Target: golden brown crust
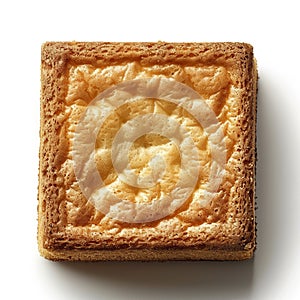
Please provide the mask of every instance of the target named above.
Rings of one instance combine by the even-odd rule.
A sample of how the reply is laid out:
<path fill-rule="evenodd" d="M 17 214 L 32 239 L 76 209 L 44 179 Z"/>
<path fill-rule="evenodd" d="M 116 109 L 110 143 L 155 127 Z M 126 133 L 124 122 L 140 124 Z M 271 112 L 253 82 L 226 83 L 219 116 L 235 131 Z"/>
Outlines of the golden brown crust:
<path fill-rule="evenodd" d="M 118 260 L 139 259 L 143 260 L 186 259 L 238 260 L 252 257 L 255 246 L 254 200 L 255 196 L 255 153 L 257 73 L 251 45 L 239 43 L 76 43 L 49 42 L 42 46 L 41 83 L 41 110 L 39 188 L 39 217 L 38 238 L 40 252 L 44 257 L 55 260 Z M 225 131 L 227 152 L 227 174 L 221 186 L 219 195 L 208 208 L 199 208 L 191 201 L 174 215 L 159 221 L 146 224 L 123 224 L 119 222 L 110 222 L 86 200 L 76 185 L 76 178 L 70 162 L 72 158 L 70 154 L 72 127 L 79 119 L 86 106 L 96 95 L 112 85 L 127 79 L 133 79 L 143 72 L 148 72 L 146 76 L 161 75 L 173 78 L 194 88 L 207 102 L 215 112 Z M 124 65 L 126 74 L 116 76 L 116 70 L 112 68 L 112 81 L 103 81 L 100 85 L 92 86 L 85 95 L 81 94 L 89 88 L 91 77 L 87 78 L 88 87 L 77 87 L 72 95 L 72 80 L 78 80 L 75 73 L 82 72 L 82 68 L 88 69 L 85 74 Z M 195 218 L 196 209 L 199 217 Z"/>

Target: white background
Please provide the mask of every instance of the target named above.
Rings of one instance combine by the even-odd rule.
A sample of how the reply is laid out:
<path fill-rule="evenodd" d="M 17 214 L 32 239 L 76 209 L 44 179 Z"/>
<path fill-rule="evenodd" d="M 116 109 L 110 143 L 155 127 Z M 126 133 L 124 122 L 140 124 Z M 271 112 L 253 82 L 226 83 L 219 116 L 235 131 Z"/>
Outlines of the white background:
<path fill-rule="evenodd" d="M 0 96 L 1 164 L 1 239 L 1 299 L 7 299 L 178 299 L 273 299 L 300 299 L 300 198 L 300 139 L 300 73 L 299 12 L 296 1 L 175 1 L 80 1 L 2 1 L 0 5 L 1 58 L 0 69 L 1 92 Z M 258 246 L 254 260 L 245 262 L 227 262 L 107 263 L 56 263 L 45 260 L 39 256 L 36 243 L 36 223 L 39 113 L 39 80 L 40 44 L 48 40 L 122 41 L 243 41 L 253 44 L 259 68 L 258 123 L 257 215 L 258 229 Z"/>

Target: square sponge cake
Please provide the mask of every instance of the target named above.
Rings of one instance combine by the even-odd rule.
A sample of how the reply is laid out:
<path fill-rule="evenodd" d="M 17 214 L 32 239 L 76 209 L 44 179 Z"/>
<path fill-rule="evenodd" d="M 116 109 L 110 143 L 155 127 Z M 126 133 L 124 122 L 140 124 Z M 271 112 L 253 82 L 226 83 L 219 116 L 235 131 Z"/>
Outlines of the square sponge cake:
<path fill-rule="evenodd" d="M 240 260 L 252 258 L 255 247 L 255 193 L 257 72 L 252 46 L 244 43 L 117 43 L 92 42 L 48 42 L 42 45 L 41 72 L 41 104 L 38 205 L 38 243 L 41 256 L 53 260 Z"/>

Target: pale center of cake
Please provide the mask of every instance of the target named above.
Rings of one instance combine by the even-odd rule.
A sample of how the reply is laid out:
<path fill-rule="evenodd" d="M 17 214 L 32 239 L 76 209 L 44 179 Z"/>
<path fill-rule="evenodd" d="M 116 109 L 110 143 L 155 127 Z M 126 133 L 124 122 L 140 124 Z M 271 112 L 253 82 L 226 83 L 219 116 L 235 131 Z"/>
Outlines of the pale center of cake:
<path fill-rule="evenodd" d="M 172 117 L 177 124 L 184 127 L 186 131 L 191 137 L 195 145 L 199 151 L 201 164 L 204 168 L 209 162 L 209 148 L 207 148 L 207 138 L 200 124 L 181 107 L 163 100 L 151 99 L 146 99 L 121 106 L 105 120 L 98 134 L 95 147 L 95 159 L 98 171 L 104 183 L 118 198 L 129 200 L 135 202 L 150 202 L 160 198 L 162 194 L 170 194 L 178 182 L 181 169 L 181 154 L 177 144 L 164 135 L 163 124 L 161 128 L 162 133 L 147 133 L 140 136 L 130 144 L 129 151 L 121 152 L 120 164 L 113 161 L 118 159 L 112 157 L 112 149 L 114 139 L 120 130 L 136 118 L 143 116 L 147 117 L 149 113 L 161 116 Z M 201 182 L 207 179 L 202 169 L 201 175 L 202 177 Z M 163 117 L 159 117 L 162 123 L 164 122 Z M 124 166 L 124 161 L 129 164 Z M 122 144 L 120 148 L 126 148 Z M 137 130 L 138 124 L 134 128 Z"/>

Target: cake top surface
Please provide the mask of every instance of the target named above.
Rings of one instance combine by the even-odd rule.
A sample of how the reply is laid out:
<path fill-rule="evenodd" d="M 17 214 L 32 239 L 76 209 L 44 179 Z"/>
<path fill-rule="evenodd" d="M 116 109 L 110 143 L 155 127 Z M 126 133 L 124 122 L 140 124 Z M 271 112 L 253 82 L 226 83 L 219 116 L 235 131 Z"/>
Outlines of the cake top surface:
<path fill-rule="evenodd" d="M 118 247 L 128 243 L 131 247 L 153 246 L 158 247 L 183 247 L 190 246 L 245 249 L 254 247 L 254 224 L 253 199 L 255 152 L 255 109 L 253 105 L 255 78 L 251 45 L 239 43 L 190 43 L 184 44 L 152 43 L 44 43 L 42 53 L 41 151 L 40 180 L 39 192 L 44 223 L 52 226 L 44 226 L 45 247 L 81 247 L 84 240 L 84 246 L 92 249 Z"/>

